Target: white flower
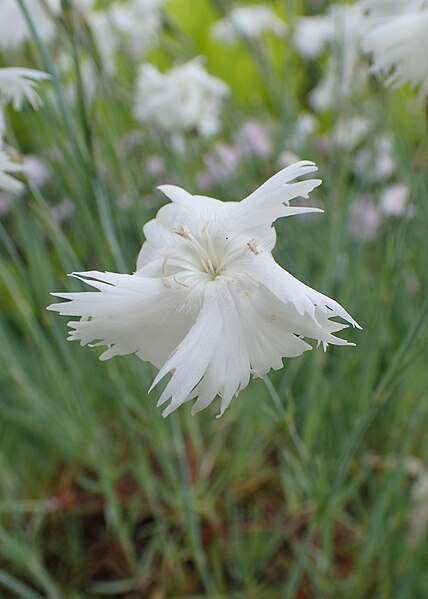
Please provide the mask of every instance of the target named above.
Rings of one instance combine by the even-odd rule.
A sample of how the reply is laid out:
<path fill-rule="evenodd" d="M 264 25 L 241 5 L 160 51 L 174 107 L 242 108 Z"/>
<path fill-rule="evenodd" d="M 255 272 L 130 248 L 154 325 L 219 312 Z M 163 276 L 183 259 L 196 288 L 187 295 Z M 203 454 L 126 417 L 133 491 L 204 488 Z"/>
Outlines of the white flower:
<path fill-rule="evenodd" d="M 297 29 L 295 43 L 304 57 L 312 58 L 321 52 L 328 43 L 331 47 L 332 52 L 327 63 L 327 70 L 316 87 L 309 96 L 311 106 L 317 111 L 321 111 L 337 107 L 338 102 L 351 97 L 364 88 L 367 78 L 367 69 L 362 67 L 360 45 L 361 40 L 360 32 L 363 13 L 360 6 L 333 5 L 325 16 L 319 17 L 306 17 Z M 318 36 L 314 33 L 318 27 L 319 31 Z"/>
<path fill-rule="evenodd" d="M 10 173 L 14 173 L 21 172 L 23 169 L 22 165 L 13 162 L 4 149 L 2 149 L 0 143 L 0 189 L 3 190 L 14 193 L 19 193 L 24 189 L 24 184 L 20 181 L 14 178 Z"/>
<path fill-rule="evenodd" d="M 382 213 L 387 216 L 402 217 L 408 210 L 408 202 L 410 191 L 409 187 L 406 184 L 399 183 L 386 187 L 380 197 L 380 209 Z"/>
<path fill-rule="evenodd" d="M 0 49 L 16 48 L 32 36 L 23 12 L 17 0 L 1 0 L 0 5 Z M 54 30 L 54 22 L 49 13 L 55 14 L 59 14 L 61 6 L 60 0 L 23 0 L 23 1 L 33 25 L 38 35 L 43 41 L 47 41 L 53 36 Z"/>
<path fill-rule="evenodd" d="M 330 14 L 298 18 L 294 35 L 294 44 L 299 52 L 304 58 L 311 59 L 315 58 L 321 54 L 327 45 L 334 37 L 334 23 L 331 18 Z"/>
<path fill-rule="evenodd" d="M 262 4 L 258 4 L 251 6 L 243 6 L 232 8 L 229 12 L 226 17 L 220 20 L 213 25 L 211 29 L 212 36 L 219 41 L 226 44 L 233 44 L 239 41 L 243 37 L 254 39 L 260 38 L 264 33 L 269 31 L 278 36 L 282 36 L 287 30 L 287 26 L 285 22 L 277 16 L 269 6 Z"/>
<path fill-rule="evenodd" d="M 27 68 L 0 68 L 0 104 L 4 105 L 8 102 L 11 101 L 15 110 L 21 110 L 25 98 L 35 109 L 41 105 L 41 101 L 34 88 L 38 82 L 50 78 L 48 74 L 44 72 Z"/>
<path fill-rule="evenodd" d="M 137 120 L 153 124 L 169 132 L 184 132 L 196 130 L 202 135 L 209 136 L 215 134 L 219 128 L 219 115 L 222 99 L 228 92 L 228 86 L 221 80 L 208 74 L 202 65 L 201 60 L 197 58 L 186 63 L 175 67 L 165 73 L 159 72 L 153 64 L 145 64 L 141 66 L 137 83 L 137 91 L 134 106 L 134 113 Z"/>
<path fill-rule="evenodd" d="M 297 22 L 294 37 L 294 42 L 296 47 L 301 55 L 306 58 L 315 58 L 321 54 L 329 44 L 338 44 L 342 50 L 348 52 L 352 47 L 352 53 L 358 44 L 359 36 L 359 26 L 360 20 L 363 14 L 363 8 L 358 4 L 350 6 L 338 4 L 333 4 L 324 15 L 320 15 L 300 18 Z"/>
<path fill-rule="evenodd" d="M 371 182 L 379 182 L 389 178 L 396 172 L 396 162 L 394 156 L 394 147 L 392 138 L 387 135 L 383 135 L 376 138 L 369 147 L 362 148 L 355 156 L 353 170 L 361 178 Z"/>
<path fill-rule="evenodd" d="M 5 132 L 5 125 L 3 108 L 10 100 L 15 110 L 20 110 L 24 99 L 28 100 L 35 109 L 42 103 L 34 89 L 36 82 L 50 77 L 46 73 L 32 69 L 22 68 L 0 68 L 0 189 L 14 193 L 20 193 L 25 185 L 20 181 L 14 178 L 10 173 L 20 172 L 24 170 L 23 165 L 14 162 L 5 151 L 3 147 L 3 139 Z"/>
<path fill-rule="evenodd" d="M 160 369 L 152 388 L 168 374 L 172 375 L 157 405 L 171 401 L 162 414 L 167 415 L 187 401 L 196 399 L 191 412 L 196 413 L 209 405 L 217 395 L 221 396 L 220 415 L 225 411 L 234 396 L 247 386 L 251 375 L 261 377 L 271 369 L 281 369 L 283 357 L 298 356 L 312 347 L 302 337 L 309 337 L 322 344 L 351 345 L 333 334 L 347 326 L 332 320 L 338 316 L 354 326 L 359 325 L 337 302 L 303 284 L 277 264 L 271 254 L 277 238 L 272 223 L 282 217 L 321 211 L 315 208 L 288 207 L 289 200 L 307 196 L 322 181 L 312 180 L 293 182 L 296 178 L 316 171 L 316 166 L 310 162 L 300 162 L 279 172 L 241 202 L 223 201 L 203 196 L 194 196 L 177 186 L 165 185 L 158 188 L 173 202 L 160 209 L 155 219 L 148 222 L 144 228 L 146 239 L 138 256 L 136 272 L 132 275 L 91 271 L 72 274 L 99 292 L 53 293 L 59 297 L 70 301 L 53 304 L 48 308 L 63 315 L 80 316 L 81 320 L 70 322 L 70 340 L 79 340 L 82 346 L 94 341 L 109 348 L 100 356 L 102 360 L 132 353 Z"/>
<path fill-rule="evenodd" d="M 312 114 L 303 112 L 298 115 L 293 131 L 287 140 L 287 146 L 297 151 L 301 149 L 304 145 L 308 143 L 309 138 L 313 135 L 318 126 L 318 121 Z"/>
<path fill-rule="evenodd" d="M 36 155 L 29 154 L 23 157 L 23 168 L 27 180 L 30 185 L 37 187 L 41 186 L 48 181 L 51 175 L 51 170 L 47 162 L 46 163 L 43 159 Z"/>
<path fill-rule="evenodd" d="M 10 174 L 23 171 L 23 165 L 17 163 L 12 160 L 3 147 L 3 138 L 5 134 L 5 124 L 3 108 L 10 100 L 15 110 L 20 110 L 24 99 L 27 99 L 34 108 L 37 108 L 41 103 L 40 99 L 34 89 L 36 82 L 45 79 L 49 77 L 46 73 L 32 69 L 20 68 L 0 68 L 0 189 L 14 193 L 20 193 L 25 185 Z"/>
<path fill-rule="evenodd" d="M 415 10 L 418 10 L 423 7 L 427 0 L 361 0 L 359 4 L 363 10 L 365 10 L 370 18 L 395 16 L 411 12 Z"/>
<path fill-rule="evenodd" d="M 6 130 L 6 125 L 5 121 L 4 110 L 0 103 L 0 148 L 2 144 L 2 143 Z"/>
<path fill-rule="evenodd" d="M 335 110 L 338 104 L 353 98 L 364 89 L 368 78 L 366 68 L 361 68 L 359 61 L 359 55 L 357 46 L 351 46 L 339 56 L 336 54 L 330 57 L 327 63 L 327 67 L 325 73 L 315 88 L 309 95 L 309 102 L 313 109 L 319 112 L 327 110 Z"/>
<path fill-rule="evenodd" d="M 77 7 L 84 16 L 92 31 L 103 66 L 107 72 L 111 73 L 115 71 L 115 54 L 118 49 L 124 47 L 136 58 L 140 58 L 146 50 L 156 43 L 161 25 L 161 8 L 166 0 L 130 0 L 123 2 L 117 2 L 103 9 L 99 8 L 93 0 L 78 0 Z"/>
<path fill-rule="evenodd" d="M 111 11 L 111 18 L 113 25 L 128 43 L 131 50 L 135 56 L 141 55 L 144 50 L 152 45 L 156 40 L 158 32 L 161 26 L 161 8 L 166 0 L 132 0 L 127 2 L 113 4 Z"/>
<path fill-rule="evenodd" d="M 414 88 L 419 88 L 421 97 L 425 97 L 428 93 L 428 3 L 424 1 L 412 4 L 401 13 L 390 16 L 389 14 L 382 18 L 377 16 L 368 19 L 368 31 L 364 39 L 364 49 L 372 54 L 373 62 L 372 71 L 381 76 L 386 76 L 385 84 L 399 87 L 405 84 L 409 84 Z"/>
<path fill-rule="evenodd" d="M 355 117 L 351 118 L 342 118 L 336 123 L 332 132 L 332 138 L 335 144 L 343 149 L 352 150 L 356 148 L 360 144 L 371 129 L 371 124 L 369 120 L 363 117 Z"/>

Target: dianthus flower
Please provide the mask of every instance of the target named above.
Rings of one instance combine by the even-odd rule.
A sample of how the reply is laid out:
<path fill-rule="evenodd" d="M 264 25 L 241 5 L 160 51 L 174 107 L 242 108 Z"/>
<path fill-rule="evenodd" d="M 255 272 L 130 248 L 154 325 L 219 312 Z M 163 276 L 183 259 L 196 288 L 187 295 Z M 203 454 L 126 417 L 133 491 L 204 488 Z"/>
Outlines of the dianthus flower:
<path fill-rule="evenodd" d="M 23 183 L 12 176 L 11 173 L 17 173 L 22 172 L 23 166 L 13 161 L 2 147 L 0 142 L 0 190 L 8 191 L 12 193 L 20 193 L 24 187 Z"/>
<path fill-rule="evenodd" d="M 0 68 L 0 189 L 6 191 L 13 193 L 20 193 L 24 187 L 23 183 L 14 177 L 12 173 L 19 173 L 23 171 L 23 166 L 12 159 L 6 149 L 3 138 L 6 132 L 6 128 L 4 116 L 4 108 L 7 103 L 11 102 L 15 110 L 20 110 L 25 99 L 36 109 L 42 102 L 34 89 L 38 81 L 49 78 L 48 74 L 37 70 L 25 68 Z"/>
<path fill-rule="evenodd" d="M 35 89 L 37 82 L 51 78 L 48 74 L 42 71 L 28 68 L 14 67 L 8 68 L 0 68 L 0 104 L 3 105 L 11 101 L 15 110 L 21 110 L 24 99 L 31 104 L 33 108 L 37 109 L 42 103 Z"/>
<path fill-rule="evenodd" d="M 287 30 L 287 26 L 285 22 L 276 15 L 272 8 L 264 4 L 257 4 L 252 6 L 239 6 L 231 9 L 229 13 L 222 19 L 218 21 L 212 26 L 211 31 L 214 38 L 223 43 L 230 45 L 238 42 L 242 36 L 252 39 L 259 39 L 264 33 L 269 31 L 278 36 L 284 35 Z"/>
<path fill-rule="evenodd" d="M 174 67 L 162 74 L 153 64 L 144 64 L 140 66 L 134 108 L 134 113 L 137 120 L 154 125 L 170 133 L 181 133 L 195 130 L 203 136 L 211 136 L 218 132 L 220 124 L 219 117 L 222 101 L 229 91 L 227 84 L 218 78 L 208 74 L 201 61 L 200 57 Z"/>
<path fill-rule="evenodd" d="M 362 8 L 358 3 L 353 5 L 333 4 L 324 15 L 300 18 L 297 22 L 295 33 L 295 44 L 298 50 L 304 58 L 314 59 L 321 54 L 326 47 L 330 45 L 330 54 L 325 72 L 315 88 L 309 95 L 309 103 L 318 112 L 331 109 L 336 109 L 338 102 L 354 97 L 363 88 L 366 82 L 367 74 L 366 68 L 362 68 L 360 52 Z"/>
<path fill-rule="evenodd" d="M 413 88 L 418 88 L 422 97 L 428 95 L 428 0 L 411 0 L 401 3 L 395 1 L 389 5 L 383 0 L 365 0 L 369 12 L 366 18 L 367 32 L 364 38 L 364 49 L 372 55 L 373 63 L 372 71 L 386 77 L 385 83 L 398 87 L 408 83 Z"/>
<path fill-rule="evenodd" d="M 132 353 L 160 368 L 152 388 L 168 374 L 172 375 L 158 401 L 158 406 L 170 401 L 162 416 L 168 415 L 188 400 L 196 400 L 192 407 L 193 414 L 209 406 L 218 394 L 221 398 L 220 415 L 228 408 L 233 397 L 248 385 L 251 376 L 262 377 L 271 369 L 281 369 L 283 359 L 298 356 L 313 347 L 302 338 L 313 338 L 320 344 L 351 345 L 333 334 L 348 326 L 331 319 L 338 316 L 353 326 L 360 326 L 337 302 L 305 285 L 279 266 L 271 255 L 277 237 L 272 225 L 278 218 L 311 212 L 321 212 L 319 208 L 289 207 L 289 201 L 297 197 L 305 197 L 322 182 L 314 179 L 295 182 L 296 178 L 316 171 L 316 166 L 311 162 L 302 161 L 283 169 L 241 202 L 223 201 L 205 196 L 193 195 L 174 185 L 164 185 L 159 188 L 172 202 L 160 209 L 156 217 L 144 226 L 145 241 L 138 256 L 136 272 L 132 275 L 93 271 L 72 274 L 99 291 L 92 292 L 58 293 L 53 295 L 70 301 L 53 304 L 48 308 L 67 316 L 79 316 L 82 320 L 70 322 L 70 340 L 78 340 L 83 345 L 97 341 L 97 345 L 107 345 L 108 349 L 99 357 L 103 360 Z"/>
<path fill-rule="evenodd" d="M 161 8 L 166 0 L 127 0 L 101 5 L 95 0 L 74 0 L 73 6 L 90 27 L 103 67 L 107 73 L 111 74 L 115 72 L 117 66 L 115 59 L 117 51 L 126 49 L 134 58 L 140 60 L 148 49 L 154 46 L 159 40 L 159 31 L 162 25 L 162 17 Z"/>
<path fill-rule="evenodd" d="M 25 15 L 18 0 L 1 0 L 0 5 L 0 50 L 14 48 L 22 44 L 31 38 L 31 32 Z M 60 0 L 23 0 L 23 4 L 28 15 L 37 33 L 38 37 L 44 41 L 48 41 L 53 37 L 55 30 L 55 25 L 52 15 L 58 15 L 61 10 L 61 4 Z"/>

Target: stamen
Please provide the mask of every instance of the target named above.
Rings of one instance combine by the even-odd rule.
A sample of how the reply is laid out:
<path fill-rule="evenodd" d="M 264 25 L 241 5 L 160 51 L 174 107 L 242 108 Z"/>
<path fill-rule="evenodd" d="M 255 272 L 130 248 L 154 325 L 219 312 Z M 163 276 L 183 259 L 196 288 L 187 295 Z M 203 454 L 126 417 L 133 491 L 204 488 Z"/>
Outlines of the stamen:
<path fill-rule="evenodd" d="M 181 224 L 178 231 L 174 231 L 177 235 L 181 236 L 186 239 L 190 240 L 190 232 L 188 228 L 185 225 Z"/>
<path fill-rule="evenodd" d="M 162 265 L 162 282 L 165 287 L 169 289 L 172 287 L 167 279 L 167 275 L 168 276 L 166 271 L 168 263 L 168 261 L 172 254 L 168 254 L 165 258 Z"/>
<path fill-rule="evenodd" d="M 251 239 L 247 244 L 248 249 L 256 255 L 259 255 L 260 252 L 258 250 L 255 241 L 255 239 Z"/>
<path fill-rule="evenodd" d="M 173 276 L 176 283 L 183 285 L 192 285 L 193 281 L 213 280 L 225 276 L 230 279 L 232 263 L 241 257 L 247 249 L 258 255 L 259 251 L 253 238 L 247 243 L 240 235 L 231 237 L 212 235 L 207 222 L 195 236 L 184 223 L 174 233 L 186 240 L 184 244 L 177 247 L 175 251 L 165 259 L 162 268 L 163 281 L 166 286 L 171 284 L 166 280 L 168 266 L 173 266 L 174 270 L 169 276 Z"/>

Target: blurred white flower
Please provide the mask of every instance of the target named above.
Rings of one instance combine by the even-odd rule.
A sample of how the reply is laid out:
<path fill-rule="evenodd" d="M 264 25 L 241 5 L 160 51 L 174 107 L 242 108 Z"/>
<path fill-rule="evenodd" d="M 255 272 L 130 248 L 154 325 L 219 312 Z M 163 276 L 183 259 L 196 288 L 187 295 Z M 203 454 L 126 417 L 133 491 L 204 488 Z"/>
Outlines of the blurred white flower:
<path fill-rule="evenodd" d="M 194 130 L 204 136 L 214 135 L 219 129 L 219 116 L 222 100 L 228 93 L 229 89 L 225 82 L 208 74 L 199 57 L 181 65 L 174 67 L 166 73 L 161 73 L 153 64 L 143 64 L 140 68 L 134 105 L 134 115 L 137 120 L 155 125 L 168 132 L 188 132 Z"/>
<path fill-rule="evenodd" d="M 318 121 L 311 113 L 300 113 L 296 121 L 293 131 L 286 141 L 286 145 L 293 150 L 299 151 L 306 145 L 318 126 Z"/>
<path fill-rule="evenodd" d="M 136 58 L 141 59 L 147 49 L 152 47 L 156 43 L 161 25 L 161 9 L 166 0 L 129 0 L 122 2 L 117 2 L 101 9 L 94 0 L 78 0 L 77 7 L 83 15 L 91 30 L 105 70 L 109 73 L 115 72 L 115 53 L 120 48 L 124 48 Z"/>
<path fill-rule="evenodd" d="M 381 17 L 388 17 L 395 16 L 418 10 L 423 7 L 427 0 L 360 0 L 359 4 L 366 13 L 368 17 L 372 18 Z"/>
<path fill-rule="evenodd" d="M 354 326 L 359 325 L 337 302 L 303 284 L 277 264 L 271 254 L 277 237 L 271 223 L 282 217 L 321 211 L 315 208 L 288 207 L 289 201 L 297 197 L 306 197 L 322 181 L 310 180 L 294 182 L 296 178 L 314 172 L 317 166 L 310 162 L 300 162 L 279 172 L 241 202 L 224 202 L 205 196 L 194 196 L 177 186 L 165 185 L 158 188 L 173 202 L 160 209 L 156 217 L 144 226 L 145 241 L 138 256 L 136 272 L 132 275 L 91 271 L 72 274 L 99 292 L 55 293 L 53 295 L 70 301 L 53 304 L 47 308 L 67 316 L 80 316 L 81 320 L 70 322 L 70 340 L 79 340 L 82 346 L 95 341 L 109 347 L 101 356 L 102 360 L 132 353 L 160 369 L 152 388 L 168 374 L 172 375 L 157 404 L 170 403 L 162 414 L 166 416 L 187 401 L 197 399 L 191 410 L 195 413 L 209 406 L 217 395 L 221 396 L 220 414 L 224 413 L 234 396 L 247 386 L 251 375 L 261 377 L 271 369 L 282 368 L 282 358 L 298 356 L 312 347 L 301 337 L 313 338 L 320 344 L 351 345 L 333 334 L 348 326 L 331 320 L 338 316 Z"/>
<path fill-rule="evenodd" d="M 33 186 L 38 187 L 42 185 L 50 178 L 51 172 L 49 165 L 41 158 L 36 155 L 29 154 L 24 156 L 23 163 L 23 168 L 26 177 L 29 184 Z"/>
<path fill-rule="evenodd" d="M 359 176 L 370 182 L 378 182 L 389 178 L 396 172 L 396 162 L 393 153 L 393 142 L 391 137 L 387 135 L 383 135 L 376 138 L 370 147 L 363 148 L 356 154 L 354 162 L 354 172 Z"/>
<path fill-rule="evenodd" d="M 128 0 L 128 2 L 117 3 L 112 5 L 110 16 L 112 25 L 123 37 L 123 39 L 136 57 L 141 56 L 144 51 L 153 45 L 157 38 L 157 35 L 161 25 L 161 9 L 166 0 Z"/>
<path fill-rule="evenodd" d="M 24 188 L 24 184 L 10 174 L 13 173 L 21 173 L 24 169 L 23 165 L 16 162 L 10 157 L 3 146 L 3 138 L 5 134 L 5 125 L 3 107 L 11 101 L 15 110 L 21 110 L 24 100 L 28 100 L 35 109 L 42 103 L 34 88 L 38 81 L 49 78 L 48 74 L 33 69 L 11 68 L 0 69 L 0 189 L 14 193 L 20 193 Z"/>
<path fill-rule="evenodd" d="M 298 18 L 294 35 L 294 43 L 301 56 L 308 59 L 313 59 L 320 55 L 327 45 L 334 37 L 334 24 L 329 13 L 325 15 Z"/>
<path fill-rule="evenodd" d="M 395 3 L 393 3 L 394 10 L 383 15 L 383 10 L 376 9 L 387 7 L 386 3 L 370 2 L 373 12 L 366 19 L 367 32 L 364 38 L 364 49 L 372 55 L 373 63 L 371 71 L 385 78 L 385 84 L 399 87 L 405 84 L 410 84 L 414 89 L 418 88 L 422 97 L 428 95 L 428 3 L 424 0 L 420 0 L 416 2 L 404 3 L 401 11 Z"/>
<path fill-rule="evenodd" d="M 295 45 L 304 58 L 316 58 L 328 45 L 330 53 L 325 73 L 318 84 L 308 97 L 312 107 L 319 112 L 332 108 L 336 108 L 338 103 L 343 100 L 352 97 L 364 87 L 367 77 L 367 70 L 361 63 L 361 53 L 360 49 L 363 8 L 358 4 L 350 6 L 333 4 L 325 15 L 301 18 L 297 23 L 295 35 Z"/>
<path fill-rule="evenodd" d="M 211 31 L 213 37 L 219 41 L 226 44 L 233 44 L 240 41 L 242 37 L 254 39 L 258 39 L 266 32 L 271 32 L 278 36 L 284 35 L 287 30 L 287 26 L 285 22 L 276 15 L 272 8 L 264 4 L 256 4 L 251 6 L 239 6 L 231 9 L 228 14 L 224 18 L 213 24 Z"/>
<path fill-rule="evenodd" d="M 1 148 L 3 138 L 5 134 L 6 130 L 6 125 L 5 121 L 4 110 L 0 103 L 0 146 Z"/>
<path fill-rule="evenodd" d="M 0 68 L 0 104 L 4 105 L 8 102 L 12 102 L 13 106 L 15 110 L 20 110 L 25 99 L 31 104 L 33 108 L 37 109 L 42 103 L 35 89 L 37 82 L 51 78 L 48 74 L 44 72 L 27 68 Z"/>
<path fill-rule="evenodd" d="M 329 44 L 339 44 L 345 52 L 352 45 L 353 51 L 359 36 L 358 26 L 364 10 L 358 4 L 350 6 L 339 4 L 335 4 L 331 5 L 326 14 L 300 18 L 297 22 L 294 37 L 294 42 L 296 47 L 301 55 L 306 58 L 315 58 L 323 52 Z"/>
<path fill-rule="evenodd" d="M 382 193 L 380 199 L 380 210 L 384 215 L 398 217 L 402 216 L 408 212 L 408 201 L 410 193 L 409 187 L 406 184 L 399 183 L 388 186 Z"/>
<path fill-rule="evenodd" d="M 17 173 L 22 172 L 23 168 L 20 164 L 14 162 L 8 155 L 4 149 L 2 149 L 0 143 L 0 189 L 6 191 L 13 193 L 20 193 L 24 188 L 24 184 L 12 176 L 11 173 Z"/>
<path fill-rule="evenodd" d="M 310 96 L 310 102 L 313 107 L 320 111 L 336 107 L 339 102 L 356 97 L 366 85 L 368 77 L 366 64 L 362 62 L 361 41 L 361 34 L 362 10 L 357 6 L 336 6 L 331 12 L 331 18 L 334 25 L 333 51 L 328 61 L 326 73 Z"/>
<path fill-rule="evenodd" d="M 25 184 L 13 177 L 11 173 L 23 172 L 24 168 L 23 165 L 14 162 L 3 147 L 3 139 L 5 132 L 5 124 L 3 108 L 8 102 L 12 102 L 13 106 L 15 110 L 20 110 L 25 99 L 35 108 L 36 108 L 42 103 L 34 88 L 38 81 L 49 78 L 49 75 L 43 72 L 31 69 L 23 68 L 0 68 L 0 189 L 14 193 L 20 193 L 23 189 Z"/>
<path fill-rule="evenodd" d="M 309 103 L 312 108 L 318 112 L 322 112 L 328 110 L 335 110 L 338 105 L 344 101 L 352 100 L 365 87 L 367 80 L 367 68 L 362 68 L 359 62 L 359 56 L 357 52 L 353 52 L 351 47 L 339 57 L 337 54 L 330 57 L 327 63 L 326 70 L 323 76 L 317 85 L 309 94 Z"/>
<path fill-rule="evenodd" d="M 363 117 L 354 117 L 352 118 L 341 118 L 334 126 L 331 136 L 334 143 L 338 146 L 344 149 L 351 150 L 355 149 L 362 141 L 368 133 L 370 131 L 371 125 L 369 120 Z"/>
<path fill-rule="evenodd" d="M 16 48 L 32 36 L 23 12 L 17 0 L 1 0 L 0 5 L 0 49 Z M 59 14 L 61 7 L 60 0 L 23 0 L 23 1 L 32 23 L 40 39 L 46 41 L 52 37 L 55 29 L 55 25 L 51 15 L 55 15 Z"/>

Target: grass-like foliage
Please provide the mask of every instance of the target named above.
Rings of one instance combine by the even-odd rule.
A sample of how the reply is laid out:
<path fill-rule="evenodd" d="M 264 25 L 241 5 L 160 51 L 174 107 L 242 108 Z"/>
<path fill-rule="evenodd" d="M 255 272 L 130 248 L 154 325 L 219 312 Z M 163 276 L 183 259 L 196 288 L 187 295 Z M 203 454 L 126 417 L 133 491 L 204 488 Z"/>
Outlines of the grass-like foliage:
<path fill-rule="evenodd" d="M 425 113 L 409 90 L 387 91 L 374 79 L 318 115 L 317 130 L 297 144 L 294 132 L 301 112 L 309 112 L 308 95 L 326 68 L 329 50 L 314 61 L 301 58 L 291 40 L 298 17 L 316 12 L 309 2 L 278 1 L 268 3 L 289 25 L 286 37 L 268 33 L 258 41 L 245 37 L 229 46 L 213 39 L 208 30 L 234 3 L 224 0 L 171 0 L 164 5 L 157 43 L 140 59 L 116 48 L 112 73 L 103 64 L 88 23 L 72 14 L 73 2 L 63 2 L 63 11 L 52 15 L 56 33 L 51 40 L 43 40 L 21 0 L 32 33 L 29 41 L 0 53 L 1 66 L 25 66 L 47 71 L 52 78 L 37 87 L 44 104 L 36 111 L 26 104 L 21 112 L 6 109 L 7 141 L 19 160 L 33 154 L 49 166 L 49 178 L 41 184 L 23 176 L 26 189 L 20 196 L 0 193 L 0 596 L 13 599 L 165 598 L 320 599 L 423 599 L 428 593 L 427 391 L 428 291 L 428 175 Z M 66 342 L 66 320 L 46 311 L 50 291 L 84 289 L 65 273 L 92 269 L 132 273 L 143 238 L 142 227 L 164 202 L 155 185 L 170 183 L 226 200 L 240 200 L 280 168 L 279 155 L 287 149 L 318 164 L 323 184 L 310 197 L 326 213 L 278 221 L 275 257 L 291 274 L 343 304 L 364 328 L 343 333 L 357 347 L 318 349 L 285 362 L 284 368 L 250 384 L 218 420 L 218 402 L 192 418 L 189 403 L 164 420 L 156 406 L 158 389 L 147 395 L 156 370 L 131 355 L 100 363 L 100 350 Z M 231 86 L 220 115 L 220 132 L 209 138 L 187 130 L 179 141 L 156 126 L 134 120 L 133 101 L 138 63 L 151 62 L 161 70 L 204 54 L 208 71 Z M 360 150 L 372 152 L 382 135 L 389 136 L 395 169 L 384 179 L 369 177 L 371 158 L 364 169 L 355 168 Z M 356 117 L 368 119 L 366 133 L 351 147 L 336 140 L 336 124 Z M 381 210 L 382 194 L 395 183 L 409 187 L 407 207 L 395 215 Z M 266 152 L 238 137 L 243 123 L 256 122 L 270 139 Z"/>

